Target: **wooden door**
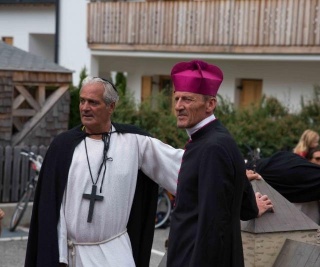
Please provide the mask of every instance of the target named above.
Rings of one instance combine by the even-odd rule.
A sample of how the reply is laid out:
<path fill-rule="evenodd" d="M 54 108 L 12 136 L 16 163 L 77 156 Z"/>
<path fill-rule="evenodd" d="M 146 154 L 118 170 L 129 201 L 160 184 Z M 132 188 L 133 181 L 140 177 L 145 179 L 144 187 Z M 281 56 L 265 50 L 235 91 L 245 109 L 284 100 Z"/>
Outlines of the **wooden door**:
<path fill-rule="evenodd" d="M 240 107 L 248 107 L 252 105 L 257 105 L 259 102 L 261 98 L 262 94 L 262 80 L 242 80 L 242 83 L 240 95 Z"/>
<path fill-rule="evenodd" d="M 142 80 L 141 97 L 141 102 L 145 101 L 149 99 L 150 99 L 152 90 L 152 76 L 142 76 Z"/>

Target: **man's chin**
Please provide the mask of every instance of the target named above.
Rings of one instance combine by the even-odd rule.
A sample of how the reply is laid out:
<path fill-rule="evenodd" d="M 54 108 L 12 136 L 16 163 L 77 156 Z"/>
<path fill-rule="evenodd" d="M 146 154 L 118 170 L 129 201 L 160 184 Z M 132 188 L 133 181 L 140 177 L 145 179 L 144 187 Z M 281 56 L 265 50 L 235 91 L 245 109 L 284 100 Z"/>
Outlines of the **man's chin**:
<path fill-rule="evenodd" d="M 88 127 L 89 127 L 93 124 L 91 120 L 89 119 L 82 119 L 81 122 L 83 126 Z"/>
<path fill-rule="evenodd" d="M 186 128 L 186 123 L 182 122 L 177 121 L 179 122 L 177 122 L 177 127 L 179 128 L 183 128 L 181 129 Z"/>
<path fill-rule="evenodd" d="M 88 123 L 91 123 L 93 118 L 91 117 L 83 117 L 81 118 L 82 124 Z"/>

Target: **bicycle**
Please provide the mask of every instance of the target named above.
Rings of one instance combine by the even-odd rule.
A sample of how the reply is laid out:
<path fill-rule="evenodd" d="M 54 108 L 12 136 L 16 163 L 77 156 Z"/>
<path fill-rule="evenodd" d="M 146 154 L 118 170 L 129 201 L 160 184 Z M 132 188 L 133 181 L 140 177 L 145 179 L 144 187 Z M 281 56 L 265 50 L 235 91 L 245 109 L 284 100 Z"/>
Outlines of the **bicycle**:
<path fill-rule="evenodd" d="M 169 220 L 170 215 L 172 210 L 172 206 L 173 196 L 167 191 L 164 188 L 160 187 L 158 193 L 157 208 L 155 222 L 155 227 L 156 229 L 162 227 L 167 227 Z"/>
<path fill-rule="evenodd" d="M 33 194 L 37 184 L 38 178 L 42 163 L 43 159 L 42 155 L 37 155 L 30 151 L 23 150 L 19 153 L 22 155 L 28 157 L 30 164 L 31 169 L 34 170 L 35 174 L 31 176 L 30 180 L 27 184 L 22 195 L 17 204 L 14 212 L 11 218 L 9 228 L 10 231 L 13 232 L 19 224 L 27 208 L 29 202 Z"/>

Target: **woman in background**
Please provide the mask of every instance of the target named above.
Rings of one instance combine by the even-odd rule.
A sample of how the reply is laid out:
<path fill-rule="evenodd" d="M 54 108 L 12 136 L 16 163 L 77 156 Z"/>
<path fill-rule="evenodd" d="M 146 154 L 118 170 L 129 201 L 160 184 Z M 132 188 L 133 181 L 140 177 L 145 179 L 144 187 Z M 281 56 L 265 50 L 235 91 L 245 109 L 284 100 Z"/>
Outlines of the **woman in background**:
<path fill-rule="evenodd" d="M 294 153 L 299 155 L 305 158 L 310 149 L 317 147 L 319 144 L 319 134 L 312 130 L 309 129 L 305 130 L 301 136 L 299 141 L 295 148 L 293 150 Z"/>

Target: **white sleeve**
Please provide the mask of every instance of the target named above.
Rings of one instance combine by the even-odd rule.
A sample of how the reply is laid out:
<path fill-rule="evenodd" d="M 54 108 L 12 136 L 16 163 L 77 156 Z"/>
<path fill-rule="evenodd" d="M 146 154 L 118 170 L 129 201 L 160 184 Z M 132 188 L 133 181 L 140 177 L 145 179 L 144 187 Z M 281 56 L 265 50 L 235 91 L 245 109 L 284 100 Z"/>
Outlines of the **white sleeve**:
<path fill-rule="evenodd" d="M 144 136 L 138 136 L 138 138 L 142 155 L 141 164 L 141 170 L 154 181 L 174 195 L 176 194 L 177 182 L 178 175 L 184 150 L 180 149 L 176 149 L 171 146 L 166 144 L 155 138 L 148 137 Z"/>
<path fill-rule="evenodd" d="M 68 264 L 68 255 L 67 236 L 67 230 L 65 217 L 64 213 L 65 205 L 65 192 L 64 194 L 60 210 L 60 218 L 58 222 L 57 228 L 58 236 L 59 258 L 59 262 L 62 263 Z"/>

